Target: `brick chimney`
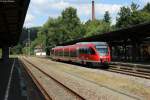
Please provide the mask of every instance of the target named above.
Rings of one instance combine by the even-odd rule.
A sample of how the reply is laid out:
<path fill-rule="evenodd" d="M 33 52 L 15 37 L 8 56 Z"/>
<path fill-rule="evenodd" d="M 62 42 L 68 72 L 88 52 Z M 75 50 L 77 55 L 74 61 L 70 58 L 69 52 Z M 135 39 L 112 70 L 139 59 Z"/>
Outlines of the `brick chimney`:
<path fill-rule="evenodd" d="M 92 20 L 95 20 L 95 9 L 94 0 L 92 0 Z"/>

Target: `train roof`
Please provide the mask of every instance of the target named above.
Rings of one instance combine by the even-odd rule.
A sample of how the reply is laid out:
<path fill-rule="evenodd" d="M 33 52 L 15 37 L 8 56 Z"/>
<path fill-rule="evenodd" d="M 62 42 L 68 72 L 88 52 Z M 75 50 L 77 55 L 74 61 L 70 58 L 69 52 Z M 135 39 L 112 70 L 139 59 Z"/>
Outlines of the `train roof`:
<path fill-rule="evenodd" d="M 107 45 L 107 43 L 105 42 L 79 42 L 75 44 L 88 44 L 101 45 Z"/>
<path fill-rule="evenodd" d="M 83 47 L 81 46 L 85 47 L 84 46 L 88 47 L 91 46 L 96 46 L 94 45 L 99 46 L 107 46 L 107 43 L 105 42 L 81 42 L 77 43 L 73 45 L 61 46 L 57 46 L 51 49 L 57 49 L 68 48 L 69 47 L 70 48 L 78 46 L 79 47 Z"/>

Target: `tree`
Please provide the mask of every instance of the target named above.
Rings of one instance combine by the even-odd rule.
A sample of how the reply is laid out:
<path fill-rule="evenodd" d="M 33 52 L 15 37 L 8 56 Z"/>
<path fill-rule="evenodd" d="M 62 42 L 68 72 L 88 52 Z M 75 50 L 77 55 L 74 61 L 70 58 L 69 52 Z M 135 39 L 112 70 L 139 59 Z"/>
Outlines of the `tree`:
<path fill-rule="evenodd" d="M 50 49 L 50 48 L 62 43 L 72 40 L 84 37 L 93 35 L 99 33 L 107 32 L 111 30 L 110 21 L 110 19 L 109 12 L 106 12 L 106 16 L 105 17 L 106 21 L 100 20 L 89 21 L 84 24 L 82 23 L 77 15 L 77 10 L 71 7 L 69 7 L 62 11 L 61 17 L 60 15 L 58 18 L 49 18 L 47 22 L 39 29 L 37 37 L 32 43 L 32 48 L 33 48 L 37 45 L 42 45 L 45 50 L 47 51 L 47 55 Z"/>
<path fill-rule="evenodd" d="M 127 27 L 129 22 L 129 18 L 131 15 L 131 11 L 129 7 L 121 7 L 119 14 L 118 12 L 119 17 L 117 18 L 116 27 L 120 28 Z"/>
<path fill-rule="evenodd" d="M 22 33 L 20 37 L 19 43 L 24 45 L 25 42 L 26 44 L 28 37 L 28 32 L 30 32 L 30 40 L 33 41 L 37 36 L 38 30 L 39 32 L 40 27 L 36 27 L 26 28 L 24 27 L 22 31 Z"/>
<path fill-rule="evenodd" d="M 138 6 L 139 7 L 137 4 L 133 3 L 132 3 L 130 7 L 122 7 L 119 13 L 118 12 L 119 17 L 117 19 L 116 27 L 121 28 L 122 28 L 138 24 L 143 23 L 149 21 L 150 21 L 150 13 L 146 12 L 147 10 L 145 9 L 148 9 L 148 5 L 143 8 L 143 10 L 138 10 Z"/>
<path fill-rule="evenodd" d="M 81 23 L 80 20 L 77 15 L 76 9 L 75 9 L 71 7 L 67 8 L 66 8 L 58 18 L 49 18 L 48 20 L 39 31 L 38 34 L 37 39 L 33 42 L 33 46 L 35 46 L 35 44 L 40 44 L 41 42 L 43 46 L 46 50 L 48 54 L 49 49 L 52 47 L 62 43 L 68 41 L 78 38 L 79 38 L 85 35 L 84 27 Z"/>
<path fill-rule="evenodd" d="M 63 31 L 67 41 L 72 40 L 76 38 L 79 38 L 83 36 L 84 34 L 85 33 L 81 33 L 81 27 L 82 27 L 79 17 L 78 18 L 76 9 L 72 8 L 73 7 L 69 7 L 65 9 L 62 13 L 62 17 Z"/>
<path fill-rule="evenodd" d="M 136 12 L 138 9 L 139 7 L 140 6 L 135 3 L 133 1 L 130 7 L 131 11 L 132 12 Z"/>
<path fill-rule="evenodd" d="M 103 21 L 105 21 L 107 23 L 111 23 L 111 19 L 110 15 L 108 11 L 106 11 L 104 15 Z"/>
<path fill-rule="evenodd" d="M 23 53 L 22 50 L 23 46 L 20 44 L 17 45 L 10 49 L 10 53 L 13 54 L 22 54 Z"/>
<path fill-rule="evenodd" d="M 150 13 L 150 3 L 147 3 L 147 6 L 146 4 L 142 10 L 143 11 Z"/>
<path fill-rule="evenodd" d="M 98 20 L 90 21 L 90 20 L 85 23 L 86 33 L 85 37 L 94 35 L 99 34 L 110 31 L 111 29 L 110 23 L 108 23 L 102 20 Z"/>

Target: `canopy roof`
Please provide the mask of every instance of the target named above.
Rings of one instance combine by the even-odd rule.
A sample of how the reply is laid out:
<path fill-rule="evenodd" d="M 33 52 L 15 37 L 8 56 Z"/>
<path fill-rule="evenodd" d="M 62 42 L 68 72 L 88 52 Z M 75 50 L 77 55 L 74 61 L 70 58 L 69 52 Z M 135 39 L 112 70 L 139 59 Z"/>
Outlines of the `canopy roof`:
<path fill-rule="evenodd" d="M 146 37 L 150 37 L 150 22 L 148 23 L 144 23 L 133 26 L 128 27 L 123 29 L 121 29 L 114 31 L 101 34 L 92 36 L 90 37 L 82 38 L 71 41 L 69 41 L 58 45 L 69 45 L 79 42 L 84 42 L 99 41 L 103 41 L 107 42 L 112 43 L 118 42 L 126 40 L 126 41 L 131 40 L 142 40 L 146 38 Z"/>
<path fill-rule="evenodd" d="M 2 0 L 0 3 L 0 47 L 5 46 L 11 46 L 16 45 L 19 39 L 20 35 L 22 31 L 23 26 L 25 18 L 29 4 L 30 0 Z"/>

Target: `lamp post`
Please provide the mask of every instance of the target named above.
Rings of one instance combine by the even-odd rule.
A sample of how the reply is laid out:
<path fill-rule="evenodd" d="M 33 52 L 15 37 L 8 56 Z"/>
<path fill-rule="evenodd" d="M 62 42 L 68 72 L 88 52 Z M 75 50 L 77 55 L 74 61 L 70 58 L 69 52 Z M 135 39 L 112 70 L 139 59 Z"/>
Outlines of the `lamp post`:
<path fill-rule="evenodd" d="M 45 42 L 45 46 L 46 56 L 48 53 L 48 32 L 49 31 L 45 30 L 45 37 L 46 37 Z"/>
<path fill-rule="evenodd" d="M 30 56 L 30 46 L 31 48 L 30 41 L 30 30 L 28 28 L 28 50 L 29 48 L 28 52 L 28 56 Z"/>

